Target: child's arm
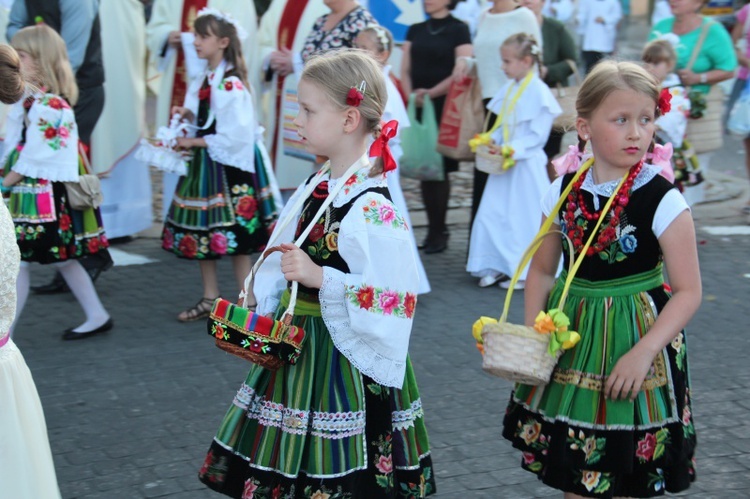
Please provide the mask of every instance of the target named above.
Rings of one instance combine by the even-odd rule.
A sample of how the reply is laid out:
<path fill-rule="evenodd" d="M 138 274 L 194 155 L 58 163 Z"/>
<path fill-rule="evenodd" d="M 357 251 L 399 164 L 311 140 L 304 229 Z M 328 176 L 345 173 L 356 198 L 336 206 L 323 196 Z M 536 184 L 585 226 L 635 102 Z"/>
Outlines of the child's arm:
<path fill-rule="evenodd" d="M 5 187 L 11 187 L 19 182 L 23 180 L 24 176 L 18 173 L 11 170 L 3 177 L 2 184 Z"/>
<path fill-rule="evenodd" d="M 679 215 L 668 227 L 659 238 L 659 243 L 662 250 L 673 295 L 667 303 L 648 332 L 628 353 L 621 357 L 610 374 L 605 385 L 605 396 L 612 399 L 635 399 L 656 355 L 666 347 L 686 325 L 695 313 L 700 305 L 702 293 L 694 226 L 690 212 L 686 210 Z"/>
<path fill-rule="evenodd" d="M 323 281 L 323 268 L 314 263 L 308 255 L 301 249 L 293 244 L 287 243 L 283 243 L 281 246 L 283 253 L 281 260 L 281 269 L 287 281 L 296 281 L 306 287 L 316 289 L 320 289 Z"/>
<path fill-rule="evenodd" d="M 531 262 L 527 275 L 524 293 L 525 311 L 525 324 L 530 326 L 534 325 L 535 319 L 539 312 L 547 309 L 549 295 L 554 283 L 562 248 L 559 234 L 545 237 Z M 560 225 L 552 224 L 550 231 L 560 230 Z M 543 216 L 542 223 L 547 218 Z"/>
<path fill-rule="evenodd" d="M 196 137 L 192 138 L 184 137 L 179 137 L 176 139 L 177 143 L 174 149 L 181 150 L 188 150 L 195 147 L 206 148 L 207 144 L 203 137 Z"/>

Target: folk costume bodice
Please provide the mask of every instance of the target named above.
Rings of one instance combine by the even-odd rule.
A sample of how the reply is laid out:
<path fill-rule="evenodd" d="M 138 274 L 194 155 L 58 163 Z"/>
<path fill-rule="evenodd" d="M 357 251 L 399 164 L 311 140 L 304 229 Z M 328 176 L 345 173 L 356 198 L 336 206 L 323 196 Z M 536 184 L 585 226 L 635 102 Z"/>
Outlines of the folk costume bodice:
<path fill-rule="evenodd" d="M 303 184 L 288 202 L 279 220 L 292 216 L 296 223 L 275 231 L 272 240 L 281 242 L 292 241 L 312 222 L 312 218 L 337 182 L 344 182 L 344 186 L 314 226 L 308 237 L 300 246 L 316 264 L 323 267 L 323 282 L 320 290 L 300 287 L 300 293 L 316 296 L 320 303 L 322 317 L 337 349 L 364 374 L 384 385 L 400 388 L 404 379 L 408 346 L 416 303 L 419 280 L 408 226 L 390 199 L 385 176 L 381 174 L 371 178 L 369 162 L 365 160 L 362 167 L 348 178 L 330 179 L 328 174 L 311 178 L 318 184 L 296 213 L 290 213 L 299 200 L 307 184 Z M 254 290 L 258 303 L 258 312 L 263 314 L 276 312 L 282 292 L 289 286 L 280 269 L 280 253 L 273 253 L 261 266 L 255 279 Z"/>

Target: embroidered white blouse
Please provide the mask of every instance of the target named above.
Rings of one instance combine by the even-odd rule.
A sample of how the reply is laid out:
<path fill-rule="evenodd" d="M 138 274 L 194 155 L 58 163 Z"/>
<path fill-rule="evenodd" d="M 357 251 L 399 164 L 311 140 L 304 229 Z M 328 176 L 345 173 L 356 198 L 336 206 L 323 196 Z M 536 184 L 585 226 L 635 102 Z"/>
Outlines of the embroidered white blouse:
<path fill-rule="evenodd" d="M 235 76 L 224 77 L 225 72 L 232 68 L 223 60 L 215 70 L 208 69 L 197 78 L 191 81 L 183 105 L 197 116 L 199 100 L 199 92 L 205 78 L 208 78 L 211 89 L 210 104 L 210 115 L 206 123 L 205 128 L 216 122 L 216 133 L 202 136 L 207 144 L 208 155 L 215 161 L 245 171 L 254 172 L 255 144 L 257 140 L 262 138 L 263 128 L 258 125 L 255 114 L 252 96 L 239 78 Z"/>
<path fill-rule="evenodd" d="M 671 108 L 669 112 L 659 117 L 656 121 L 657 133 L 662 138 L 671 143 L 675 149 L 681 148 L 686 131 L 691 104 L 685 87 L 681 85 L 679 78 L 674 74 L 670 74 L 662 84 L 662 88 L 668 88 L 671 95 Z"/>
<path fill-rule="evenodd" d="M 319 293 L 322 317 L 337 349 L 361 372 L 382 385 L 401 388 L 404 380 L 407 354 L 419 281 L 409 229 L 396 207 L 380 193 L 362 192 L 373 187 L 387 187 L 385 176 L 369 177 L 369 163 L 348 179 L 330 179 L 328 173 L 319 178 L 315 182 L 329 181 L 329 191 L 340 181 L 347 183 L 332 202 L 333 207 L 340 207 L 361 194 L 340 223 L 337 249 L 349 268 L 349 273 L 324 265 L 323 283 Z M 260 266 L 253 288 L 258 304 L 257 310 L 261 315 L 275 312 L 287 283 L 280 269 L 281 254 L 275 252 Z M 304 190 L 304 185 L 298 188 L 283 210 L 280 221 L 290 216 L 299 219 L 300 211 L 290 213 Z M 293 240 L 296 223 L 290 223 L 280 234 L 274 233 L 271 240 L 282 242 Z"/>
<path fill-rule="evenodd" d="M 37 93 L 27 113 L 25 112 L 23 99 L 12 106 L 8 113 L 5 144 L 1 161 L 4 166 L 9 154 L 21 143 L 24 125 L 26 123 L 26 141 L 12 170 L 24 176 L 52 181 L 78 181 L 78 130 L 73 111 L 65 100 L 53 94 Z"/>

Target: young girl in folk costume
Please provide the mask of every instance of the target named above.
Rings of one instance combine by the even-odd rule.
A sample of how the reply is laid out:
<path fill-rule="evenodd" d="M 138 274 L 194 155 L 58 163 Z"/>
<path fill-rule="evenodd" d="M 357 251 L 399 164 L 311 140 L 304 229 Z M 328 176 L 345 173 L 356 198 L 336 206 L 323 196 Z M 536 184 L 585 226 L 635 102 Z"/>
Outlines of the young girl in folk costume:
<path fill-rule="evenodd" d="M 214 301 L 220 295 L 215 261 L 223 256 L 231 256 L 237 281 L 240 288 L 251 267 L 250 254 L 264 247 L 268 238 L 267 228 L 274 222 L 276 213 L 265 151 L 259 140 L 260 130 L 255 117 L 252 98 L 247 87 L 247 73 L 241 50 L 241 29 L 231 17 L 213 9 L 202 9 L 194 22 L 197 56 L 208 61 L 206 73 L 190 83 L 184 107 L 174 107 L 173 112 L 189 122 L 194 122 L 197 129 L 195 137 L 177 138 L 177 149 L 192 153 L 185 176 L 179 180 L 171 206 L 168 212 L 162 237 L 162 247 L 180 257 L 199 261 L 203 284 L 203 298 L 177 316 L 179 321 L 192 321 L 207 317 Z"/>
<path fill-rule="evenodd" d="M 508 276 L 513 274 L 526 248 L 535 236 L 535 228 L 542 214 L 538 202 L 549 187 L 549 181 L 546 171 L 547 158 L 544 149 L 555 117 L 562 111 L 549 88 L 535 73 L 534 65 L 539 64 L 541 51 L 537 42 L 531 35 L 520 33 L 508 37 L 501 47 L 503 69 L 509 80 L 486 107 L 497 115 L 496 129 L 489 135 L 484 135 L 484 140 L 491 140 L 498 152 L 509 151 L 509 159 L 515 163 L 505 174 L 489 176 L 471 232 L 467 270 L 480 279 L 479 287 L 487 287 L 499 282 L 504 287 L 508 285 Z M 523 288 L 526 269 L 516 287 Z"/>
<path fill-rule="evenodd" d="M 45 24 L 20 29 L 10 42 L 20 55 L 23 71 L 37 90 L 29 91 L 25 99 L 13 106 L 8 117 L 7 132 L 2 160 L 4 167 L 3 189 L 10 191 L 9 206 L 23 260 L 17 282 L 18 305 L 16 311 L 17 321 L 28 297 L 30 282 L 29 261 L 55 265 L 85 312 L 86 322 L 64 332 L 63 339 L 78 339 L 109 330 L 114 323 L 100 301 L 90 277 L 78 260 L 83 256 L 93 254 L 108 246 L 98 209 L 75 210 L 71 207 L 64 182 L 78 182 L 80 174 L 88 173 L 79 151 L 77 126 L 71 106 L 78 99 L 78 91 L 62 38 Z"/>
<path fill-rule="evenodd" d="M 670 94 L 670 109 L 656 119 L 656 148 L 650 159 L 652 163 L 663 167 L 662 174 L 682 190 L 685 182 L 694 183 L 702 178 L 697 157 L 685 137 L 691 105 L 687 90 L 679 78 L 674 72 L 677 56 L 674 46 L 680 41 L 675 35 L 669 33 L 647 44 L 642 54 L 642 60 L 646 69 L 661 83 L 662 91 Z M 671 168 L 674 161 L 675 168 Z"/>
<path fill-rule="evenodd" d="M 381 69 L 371 57 L 359 51 L 334 51 L 308 60 L 299 84 L 300 113 L 294 122 L 309 152 L 330 158 L 321 171 L 299 187 L 284 209 L 271 241 L 282 241 L 283 254 L 273 253 L 260 268 L 255 285 L 259 313 L 281 317 L 290 300 L 289 281 L 298 281 L 300 290 L 293 323 L 304 328 L 306 339 L 297 363 L 272 372 L 254 365 L 223 420 L 199 475 L 207 486 L 232 497 L 349 498 L 423 497 L 436 491 L 421 402 L 407 350 L 416 301 L 418 279 L 413 256 L 413 241 L 401 214 L 391 201 L 384 172 L 396 166 L 387 145 L 393 122 L 380 127 L 387 95 Z M 337 185 L 340 190 L 319 220 L 312 219 Z M 300 248 L 289 243 L 312 223 L 316 223 Z M 377 137 L 368 154 L 378 157 L 371 165 L 366 147 L 372 135 Z"/>
<path fill-rule="evenodd" d="M 391 67 L 387 63 L 393 47 L 393 37 L 389 30 L 379 25 L 369 25 L 361 31 L 355 40 L 355 47 L 368 51 L 381 66 L 385 80 L 387 96 L 383 117 L 384 121 L 396 120 L 400 130 L 410 125 L 402 96 L 392 76 Z M 400 184 L 398 168 L 387 174 L 387 180 L 392 200 L 398 208 L 408 226 L 412 227 L 406 200 Z M 418 252 L 416 240 L 414 240 L 415 258 L 420 279 L 419 294 L 429 293 L 431 289 L 424 267 Z M 398 161 L 402 153 L 398 133 L 389 143 L 394 157 Z"/>
<path fill-rule="evenodd" d="M 650 497 L 686 489 L 695 478 L 693 459 L 696 441 L 693 421 L 684 328 L 701 303 L 701 286 L 694 229 L 687 203 L 671 183 L 659 175 L 660 169 L 643 161 L 653 142 L 656 117 L 667 107 L 667 99 L 661 99 L 658 83 L 644 68 L 632 63 L 600 62 L 582 84 L 577 99 L 577 127 L 581 152 L 588 140 L 594 156 L 586 161 L 577 180 L 571 172 L 555 180 L 541 203 L 546 217 L 555 217 L 551 228 L 563 231 L 571 238 L 576 259 L 587 241 L 592 241 L 573 279 L 563 311 L 570 320 L 569 329 L 580 333 L 580 342 L 562 354 L 547 386 L 516 385 L 506 413 L 503 436 L 523 452 L 522 467 L 538 475 L 545 484 L 566 492 L 565 497 Z M 560 254 L 568 263 L 568 244 L 559 237 L 546 237 L 532 261 L 525 292 L 525 324 L 533 325 L 539 312 L 558 305 L 568 271 L 555 278 Z M 663 261 L 666 265 L 671 289 L 663 282 Z M 605 213 L 601 211 L 611 197 L 612 203 Z M 602 222 L 595 235 L 591 235 L 598 221 Z"/>

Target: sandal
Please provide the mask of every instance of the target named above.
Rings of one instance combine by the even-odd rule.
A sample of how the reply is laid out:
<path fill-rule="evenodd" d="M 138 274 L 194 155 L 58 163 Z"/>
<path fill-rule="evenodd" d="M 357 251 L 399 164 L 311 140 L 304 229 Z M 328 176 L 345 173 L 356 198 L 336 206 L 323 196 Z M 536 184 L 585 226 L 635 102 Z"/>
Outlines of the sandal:
<path fill-rule="evenodd" d="M 208 317 L 212 308 L 215 298 L 207 298 L 205 297 L 200 300 L 192 307 L 182 311 L 177 317 L 178 322 L 190 322 L 206 318 Z"/>

